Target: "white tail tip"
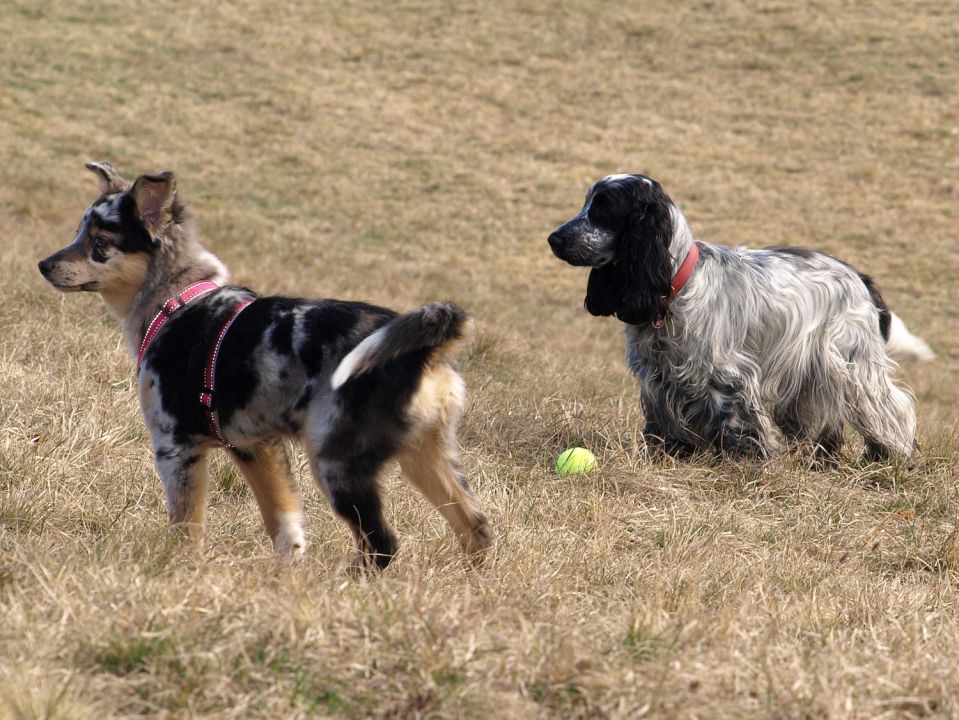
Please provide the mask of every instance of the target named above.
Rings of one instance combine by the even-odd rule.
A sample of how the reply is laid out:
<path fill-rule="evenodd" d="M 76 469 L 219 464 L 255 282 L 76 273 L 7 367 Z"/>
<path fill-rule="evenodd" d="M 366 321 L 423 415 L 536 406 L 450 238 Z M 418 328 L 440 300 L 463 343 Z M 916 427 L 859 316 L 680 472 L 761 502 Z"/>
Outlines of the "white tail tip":
<path fill-rule="evenodd" d="M 342 359 L 331 377 L 331 389 L 336 390 L 344 384 L 352 377 L 365 371 L 369 365 L 368 360 L 369 356 L 379 345 L 385 336 L 386 328 L 384 327 L 373 332 L 363 340 L 349 353 Z"/>
<path fill-rule="evenodd" d="M 925 341 L 909 332 L 904 323 L 895 313 L 891 313 L 891 319 L 889 337 L 887 341 L 887 349 L 890 355 L 897 359 L 912 359 L 926 361 L 935 358 L 935 354 Z"/>

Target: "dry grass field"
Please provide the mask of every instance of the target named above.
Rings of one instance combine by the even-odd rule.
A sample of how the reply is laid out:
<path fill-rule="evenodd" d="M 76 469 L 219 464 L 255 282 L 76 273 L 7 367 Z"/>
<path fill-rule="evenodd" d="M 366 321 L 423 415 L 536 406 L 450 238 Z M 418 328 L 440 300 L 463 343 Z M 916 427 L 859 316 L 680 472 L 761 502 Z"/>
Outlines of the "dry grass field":
<path fill-rule="evenodd" d="M 959 309 L 959 24 L 951 0 L 606 3 L 582 0 L 338 2 L 7 0 L 0 5 L 0 269 L 0 718 L 208 717 L 213 718 L 548 718 L 838 718 L 959 717 L 959 422 Z M 214 463 L 207 540 L 198 551 L 171 538 L 134 387 L 134 364 L 96 296 L 59 295 L 43 282 L 35 262 L 68 242 L 96 186 L 83 161 L 108 159 L 127 175 L 173 168 L 208 246 L 231 267 L 236 281 L 263 292 L 355 298 L 407 309 L 429 299 L 452 298 L 474 311 L 478 332 L 461 359 L 472 397 L 461 434 L 468 474 L 495 528 L 495 546 L 483 569 L 468 568 L 444 522 L 394 471 L 385 480 L 401 553 L 381 578 L 350 580 L 345 570 L 352 543 L 298 458 L 297 475 L 307 506 L 308 556 L 293 567 L 275 564 L 251 494 L 221 456 Z M 761 467 L 652 461 L 644 454 L 636 389 L 624 366 L 620 325 L 588 316 L 581 306 L 587 276 L 550 256 L 546 234 L 578 209 L 588 184 L 609 172 L 638 170 L 659 178 L 704 240 L 735 245 L 799 244 L 837 254 L 877 278 L 889 303 L 940 355 L 930 363 L 905 365 L 900 374 L 918 397 L 921 451 L 911 470 L 862 465 L 854 438 L 839 470 L 816 474 L 788 456 Z M 594 449 L 601 469 L 589 477 L 555 478 L 552 459 L 574 443 Z"/>

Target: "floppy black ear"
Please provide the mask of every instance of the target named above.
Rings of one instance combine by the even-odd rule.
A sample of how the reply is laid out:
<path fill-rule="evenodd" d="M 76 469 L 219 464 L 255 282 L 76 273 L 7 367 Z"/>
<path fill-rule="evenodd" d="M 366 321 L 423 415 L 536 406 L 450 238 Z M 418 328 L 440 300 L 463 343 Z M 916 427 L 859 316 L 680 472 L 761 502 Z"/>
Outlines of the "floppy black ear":
<path fill-rule="evenodd" d="M 672 268 L 669 250 L 673 230 L 668 201 L 654 199 L 650 202 L 639 203 L 623 232 L 618 250 L 617 264 L 621 266 L 622 281 L 625 285 L 622 302 L 616 313 L 620 320 L 629 324 L 644 324 L 666 316 L 668 309 Z"/>
<path fill-rule="evenodd" d="M 595 316 L 608 316 L 618 312 L 623 303 L 626 291 L 626 285 L 625 276 L 619 264 L 614 261 L 601 267 L 592 269 L 589 274 L 586 295 L 584 303 L 585 307 L 589 313 Z"/>

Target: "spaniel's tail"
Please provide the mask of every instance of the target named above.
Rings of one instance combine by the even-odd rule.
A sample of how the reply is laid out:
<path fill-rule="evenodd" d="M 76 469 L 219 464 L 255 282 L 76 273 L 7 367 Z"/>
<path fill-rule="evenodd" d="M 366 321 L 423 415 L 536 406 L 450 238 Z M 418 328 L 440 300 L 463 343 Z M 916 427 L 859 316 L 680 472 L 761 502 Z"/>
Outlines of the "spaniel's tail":
<path fill-rule="evenodd" d="M 866 287 L 871 299 L 879 312 L 879 328 L 883 338 L 886 342 L 886 351 L 896 360 L 908 359 L 926 361 L 933 359 L 936 355 L 925 341 L 909 332 L 902 320 L 888 308 L 872 278 L 865 274 L 859 273 L 860 278 Z"/>
<path fill-rule="evenodd" d="M 935 353 L 926 342 L 909 331 L 902 320 L 894 313 L 890 313 L 889 334 L 886 343 L 887 352 L 897 360 L 904 359 L 909 359 L 927 361 L 935 358 Z"/>
<path fill-rule="evenodd" d="M 427 304 L 411 312 L 397 317 L 368 336 L 340 361 L 331 378 L 331 387 L 336 390 L 353 378 L 412 351 L 431 348 L 431 357 L 448 352 L 456 342 L 465 337 L 471 325 L 471 320 L 467 312 L 452 302 L 437 302 Z"/>

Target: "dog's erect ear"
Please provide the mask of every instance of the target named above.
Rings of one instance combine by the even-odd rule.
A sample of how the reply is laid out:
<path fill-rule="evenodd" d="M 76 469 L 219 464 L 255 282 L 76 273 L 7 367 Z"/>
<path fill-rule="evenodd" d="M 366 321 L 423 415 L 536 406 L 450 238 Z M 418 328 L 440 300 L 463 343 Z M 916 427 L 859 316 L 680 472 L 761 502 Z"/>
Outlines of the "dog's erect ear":
<path fill-rule="evenodd" d="M 172 211 L 176 195 L 176 181 L 172 172 L 167 171 L 157 175 L 143 175 L 137 178 L 132 187 L 130 193 L 136 205 L 137 212 L 145 227 L 152 233 L 158 232 L 168 225 L 172 218 Z"/>
<path fill-rule="evenodd" d="M 672 278 L 672 266 L 669 251 L 673 230 L 670 212 L 670 201 L 665 196 L 638 203 L 620 239 L 620 245 L 617 250 L 617 260 L 622 270 L 622 278 L 625 285 L 623 300 L 616 313 L 621 321 L 631 324 L 644 324 L 666 316 L 669 305 L 670 285 Z"/>
<path fill-rule="evenodd" d="M 105 194 L 122 191 L 127 184 L 108 162 L 92 162 L 85 163 L 85 167 L 97 175 L 99 182 L 101 193 Z"/>

